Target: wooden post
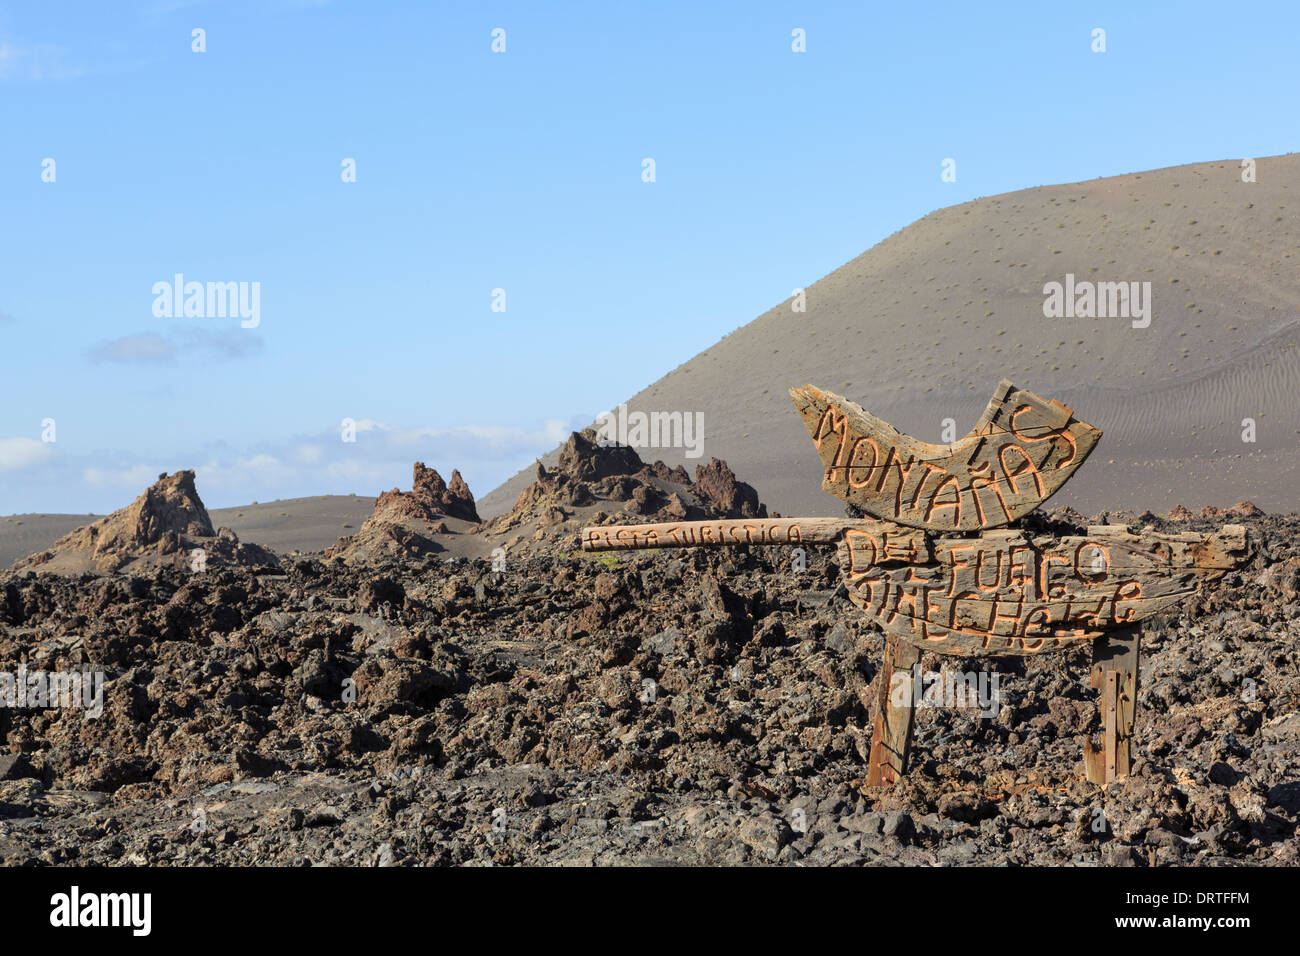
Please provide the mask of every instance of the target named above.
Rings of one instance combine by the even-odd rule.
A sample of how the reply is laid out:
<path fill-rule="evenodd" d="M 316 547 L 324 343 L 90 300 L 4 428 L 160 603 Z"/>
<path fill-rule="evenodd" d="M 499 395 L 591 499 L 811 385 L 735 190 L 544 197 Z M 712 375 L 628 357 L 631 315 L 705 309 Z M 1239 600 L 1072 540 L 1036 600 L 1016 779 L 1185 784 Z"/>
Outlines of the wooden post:
<path fill-rule="evenodd" d="M 1093 661 L 1091 671 L 1091 686 L 1101 690 L 1102 750 L 1095 750 L 1091 738 L 1085 741 L 1084 759 L 1086 776 L 1089 781 L 1104 785 L 1129 774 L 1131 769 L 1131 741 L 1135 726 L 1137 701 L 1140 636 L 1140 625 L 1105 633 L 1093 642 Z"/>
<path fill-rule="evenodd" d="M 908 672 L 911 680 L 916 679 L 912 669 L 920 662 L 921 652 L 916 646 L 891 635 L 887 636 L 873 719 L 873 734 L 868 763 L 866 786 L 891 785 L 905 772 L 914 718 L 914 690 L 909 680 L 908 693 L 905 703 L 895 704 L 892 699 L 893 675 L 899 671 Z"/>

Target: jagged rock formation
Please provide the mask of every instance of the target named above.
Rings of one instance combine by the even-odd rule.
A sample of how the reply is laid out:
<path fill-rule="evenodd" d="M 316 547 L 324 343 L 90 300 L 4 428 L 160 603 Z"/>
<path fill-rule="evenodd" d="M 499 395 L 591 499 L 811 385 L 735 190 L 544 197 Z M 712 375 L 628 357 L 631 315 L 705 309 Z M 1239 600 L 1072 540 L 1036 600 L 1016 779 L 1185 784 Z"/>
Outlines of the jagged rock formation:
<path fill-rule="evenodd" d="M 450 484 L 445 483 L 437 471 L 426 467 L 423 462 L 414 462 L 411 492 L 402 492 L 395 488 L 379 495 L 372 514 L 355 535 L 340 539 L 338 544 L 326 551 L 326 558 L 340 558 L 349 562 L 364 562 L 380 558 L 409 560 L 444 551 L 446 546 L 437 537 L 457 532 L 473 534 L 480 521 L 473 496 L 458 470 L 453 470 Z M 470 527 L 459 527 L 467 522 Z"/>
<path fill-rule="evenodd" d="M 1247 517 L 1264 516 L 1265 512 L 1250 501 L 1242 501 L 1227 509 L 1220 509 L 1214 506 L 1205 506 L 1202 511 L 1202 518 L 1215 518 L 1232 516 Z"/>
<path fill-rule="evenodd" d="M 537 464 L 534 482 L 521 491 L 510 512 L 480 523 L 474 499 L 457 471 L 446 486 L 436 472 L 416 462 L 412 492 L 387 491 L 376 500 L 374 512 L 355 535 L 342 539 L 324 555 L 353 564 L 411 561 L 439 553 L 446 557 L 479 558 L 567 553 L 579 549 L 578 533 L 585 524 L 763 517 L 769 516 L 754 487 L 738 480 L 726 463 L 717 459 L 697 467 L 694 481 L 682 465 L 670 469 L 661 460 L 647 466 L 632 447 L 597 443 L 595 429 L 572 433 L 561 449 L 554 469 Z"/>
<path fill-rule="evenodd" d="M 276 555 L 261 546 L 240 543 L 234 532 L 226 528 L 215 531 L 206 509 L 196 490 L 194 470 L 183 470 L 169 476 L 165 473 L 130 505 L 60 538 L 51 548 L 16 562 L 12 569 L 62 573 L 133 571 L 151 569 L 163 565 L 181 567 L 217 565 L 276 566 Z"/>
<path fill-rule="evenodd" d="M 1203 519 L 1213 519 L 1233 517 L 1253 517 L 1262 516 L 1266 513 L 1250 501 L 1242 501 L 1226 509 L 1210 505 L 1203 506 L 1199 517 Z M 1198 517 L 1189 509 L 1178 503 L 1171 509 L 1168 515 L 1168 520 L 1175 521 L 1188 521 Z"/>
<path fill-rule="evenodd" d="M 632 447 L 618 445 L 604 446 L 597 442 L 594 428 L 572 433 L 559 452 L 556 468 L 550 470 L 538 462 L 534 481 L 520 493 L 511 511 L 484 524 L 485 535 L 508 536 L 510 548 L 526 543 L 528 550 L 576 549 L 579 526 L 592 523 L 653 522 L 769 516 L 754 487 L 738 480 L 726 463 L 715 458 L 708 465 L 697 465 L 694 482 L 681 464 L 671 469 L 660 460 L 647 466 Z"/>
<path fill-rule="evenodd" d="M 738 481 L 726 462 L 713 457 L 711 464 L 696 466 L 696 492 L 712 507 L 730 517 L 749 517 L 764 518 L 768 515 L 765 506 L 760 503 L 757 492 L 752 486 Z"/>
<path fill-rule="evenodd" d="M 642 461 L 634 449 L 628 446 L 616 445 L 603 446 L 594 440 L 594 430 L 588 429 L 581 433 L 573 432 L 561 449 L 558 464 L 558 472 L 576 481 L 593 481 L 610 476 L 634 474 L 643 467 Z"/>
<path fill-rule="evenodd" d="M 446 484 L 437 471 L 426 467 L 423 462 L 415 462 L 413 470 L 413 491 L 404 493 L 395 488 L 380 495 L 375 504 L 374 515 L 396 520 L 407 518 L 436 521 L 447 516 L 475 522 L 480 522 L 473 496 L 458 470 L 452 470 L 450 485 Z"/>

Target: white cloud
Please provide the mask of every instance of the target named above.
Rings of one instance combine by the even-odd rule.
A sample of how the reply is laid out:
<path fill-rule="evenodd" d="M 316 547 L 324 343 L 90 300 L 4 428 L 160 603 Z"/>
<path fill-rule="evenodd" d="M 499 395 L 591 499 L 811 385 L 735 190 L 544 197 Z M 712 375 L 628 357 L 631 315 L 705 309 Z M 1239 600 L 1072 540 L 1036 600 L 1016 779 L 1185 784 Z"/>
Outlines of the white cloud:
<path fill-rule="evenodd" d="M 205 487 L 220 491 L 243 489 L 274 488 L 280 486 L 296 477 L 297 471 L 293 466 L 287 465 L 274 455 L 259 453 L 225 462 L 213 459 L 196 468 L 196 482 Z"/>
<path fill-rule="evenodd" d="M 244 329 L 229 328 L 216 330 L 198 329 L 186 329 L 179 335 L 179 347 L 182 352 L 192 352 L 203 353 L 216 358 L 234 359 L 248 357 L 260 351 L 264 344 L 261 336 Z"/>
<path fill-rule="evenodd" d="M 144 332 L 135 335 L 122 337 L 96 345 L 88 351 L 88 357 L 96 363 L 113 362 L 129 363 L 168 362 L 174 359 L 176 354 L 175 345 L 156 333 Z"/>
<path fill-rule="evenodd" d="M 211 330 L 190 328 L 168 337 L 152 331 L 147 331 L 99 343 L 87 350 L 88 359 L 97 363 L 167 363 L 189 355 L 201 355 L 209 358 L 236 359 L 248 357 L 259 351 L 263 345 L 262 337 L 242 329 L 227 329 Z"/>
<path fill-rule="evenodd" d="M 53 464 L 6 476 L 5 491 L 10 507 L 41 511 L 110 511 L 131 502 L 165 470 L 195 468 L 198 490 L 208 507 L 217 508 L 275 499 L 351 493 L 373 496 L 392 487 L 410 488 L 412 462 L 421 460 L 447 478 L 458 468 L 478 498 L 554 447 L 571 431 L 591 422 L 587 416 L 576 416 L 570 423 L 555 418 L 530 427 L 480 425 L 452 428 L 429 426 L 393 426 L 371 418 L 359 419 L 356 442 L 341 442 L 336 426 L 243 448 L 216 446 L 171 450 L 166 454 L 118 452 L 74 455 L 61 446 Z M 50 446 L 26 438 L 0 440 L 0 470 L 38 463 L 51 457 Z"/>
<path fill-rule="evenodd" d="M 277 470 L 283 467 L 276 457 L 265 454 L 260 454 L 240 460 L 237 464 L 240 468 L 256 472 L 267 472 Z"/>
<path fill-rule="evenodd" d="M 95 489 L 129 489 L 134 497 L 154 483 L 161 471 L 158 467 L 142 464 L 116 468 L 89 467 L 83 470 L 83 481 Z"/>
<path fill-rule="evenodd" d="M 85 74 L 85 69 L 68 65 L 65 48 L 44 43 L 20 47 L 7 41 L 0 44 L 0 78 L 14 77 L 32 80 L 60 80 L 77 78 Z"/>
<path fill-rule="evenodd" d="M 8 471 L 24 468 L 45 461 L 51 457 L 53 452 L 51 444 L 24 437 L 0 439 L 0 471 Z"/>
<path fill-rule="evenodd" d="M 294 457 L 301 463 L 307 465 L 317 465 L 323 460 L 324 454 L 324 448 L 317 444 L 303 443 L 296 447 Z"/>
<path fill-rule="evenodd" d="M 449 479 L 452 469 L 460 469 L 476 495 L 484 494 L 536 458 L 547 453 L 590 419 L 577 415 L 569 422 L 552 418 L 535 427 L 476 425 L 452 428 L 432 426 L 398 426 L 363 416 L 355 419 L 356 441 L 342 442 L 337 427 L 248 451 L 239 457 L 224 453 L 210 455 L 207 464 L 197 469 L 201 495 L 208 489 L 219 494 L 223 502 L 332 493 L 375 494 L 395 486 L 409 487 L 412 463 L 420 459 Z"/>
<path fill-rule="evenodd" d="M 322 472 L 326 478 L 372 486 L 371 492 L 375 491 L 381 486 L 392 486 L 391 476 L 390 462 L 377 463 L 353 460 L 331 462 Z M 410 469 L 410 463 L 406 463 L 405 468 L 408 473 Z"/>
<path fill-rule="evenodd" d="M 558 419 L 549 419 L 539 428 L 526 428 L 517 426 L 473 425 L 454 428 L 439 428 L 428 426 L 391 430 L 389 444 L 395 448 L 434 441 L 447 443 L 453 446 L 470 446 L 499 453 L 523 447 L 531 448 L 540 444 L 549 447 L 564 441 L 576 426 Z"/>

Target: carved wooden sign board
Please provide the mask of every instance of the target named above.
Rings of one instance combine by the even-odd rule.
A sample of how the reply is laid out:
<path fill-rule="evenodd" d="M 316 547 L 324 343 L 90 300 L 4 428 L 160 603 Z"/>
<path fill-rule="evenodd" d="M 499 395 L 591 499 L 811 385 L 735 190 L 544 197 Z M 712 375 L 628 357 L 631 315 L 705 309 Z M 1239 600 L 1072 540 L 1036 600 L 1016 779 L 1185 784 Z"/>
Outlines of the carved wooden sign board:
<path fill-rule="evenodd" d="M 1087 778 L 1103 784 L 1129 772 L 1131 738 L 1135 721 L 1140 622 L 1245 562 L 1249 546 L 1244 526 L 1228 524 L 1215 534 L 1133 534 L 1123 525 L 1092 526 L 1080 536 L 1034 535 L 1013 525 L 1062 487 L 1093 450 L 1102 432 L 1074 418 L 1071 408 L 1002 382 L 971 433 L 950 445 L 934 445 L 906 436 L 845 398 L 809 385 L 789 390 L 825 467 L 822 488 L 870 515 L 863 519 L 806 518 L 726 520 L 586 528 L 581 535 L 585 551 L 677 547 L 834 544 L 850 598 L 887 636 L 866 782 L 871 786 L 893 782 L 905 770 L 913 719 L 912 700 L 897 704 L 890 695 L 894 670 L 912 670 L 925 650 L 963 656 L 1025 655 L 1067 650 L 1089 642 L 1093 651 L 1092 685 L 1102 691 L 1102 749 L 1084 746 Z"/>

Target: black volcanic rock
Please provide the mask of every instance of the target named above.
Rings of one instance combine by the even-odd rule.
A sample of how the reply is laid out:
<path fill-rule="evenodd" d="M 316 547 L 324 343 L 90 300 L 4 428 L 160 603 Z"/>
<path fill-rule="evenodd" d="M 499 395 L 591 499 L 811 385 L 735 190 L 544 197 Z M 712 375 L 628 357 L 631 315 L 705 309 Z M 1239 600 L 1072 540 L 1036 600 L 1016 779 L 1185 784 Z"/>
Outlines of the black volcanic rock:
<path fill-rule="evenodd" d="M 0 819 L 39 819 L 40 828 L 0 827 L 0 863 L 295 865 L 385 861 L 398 865 L 617 863 L 860 865 L 865 860 L 911 865 L 1102 865 L 1120 863 L 1296 866 L 1300 795 L 1290 769 L 1300 732 L 1293 702 L 1300 693 L 1300 515 L 1243 517 L 1261 543 L 1260 565 L 1216 583 L 1153 623 L 1143 643 L 1144 680 L 1134 773 L 1103 789 L 1080 779 L 1082 739 L 1101 719 L 1086 652 L 1003 662 L 1015 687 L 993 720 L 968 707 L 918 707 L 909 773 L 889 788 L 862 786 L 883 635 L 844 601 L 807 599 L 832 592 L 840 577 L 832 549 L 809 547 L 805 573 L 793 573 L 783 548 L 661 553 L 513 555 L 504 572 L 487 560 L 392 562 L 383 570 L 337 562 L 283 562 L 283 574 L 227 565 L 200 575 L 166 564 L 151 575 L 98 580 L 21 573 L 0 575 L 0 659 L 46 670 L 89 667 L 106 674 L 102 713 L 89 720 L 81 707 L 0 707 Z M 1043 516 L 1050 526 L 1067 520 L 1059 509 Z"/>
<path fill-rule="evenodd" d="M 531 537 L 529 547 L 572 546 L 573 522 L 589 511 L 594 523 L 651 523 L 722 518 L 768 517 L 768 512 L 753 487 L 738 480 L 726 463 L 717 459 L 698 467 L 695 483 L 681 466 L 669 469 L 661 460 L 647 466 L 632 447 L 624 446 L 601 446 L 596 440 L 594 429 L 572 433 L 563 446 L 557 465 L 550 470 L 538 462 L 534 482 L 521 491 L 511 511 L 484 524 L 484 533 L 502 535 L 534 521 L 544 533 Z"/>
<path fill-rule="evenodd" d="M 417 461 L 413 467 L 413 483 L 411 492 L 402 492 L 395 488 L 380 495 L 376 500 L 373 516 L 390 520 L 413 518 L 430 521 L 443 517 L 451 517 L 474 522 L 480 522 L 473 496 L 458 470 L 453 470 L 450 484 L 445 483 L 438 472 Z"/>
<path fill-rule="evenodd" d="M 767 509 L 759 500 L 758 492 L 751 486 L 738 480 L 725 461 L 715 458 L 707 465 L 699 465 L 696 469 L 695 490 L 698 495 L 722 516 L 767 518 Z"/>
<path fill-rule="evenodd" d="M 634 474 L 644 466 L 636 451 L 630 447 L 619 445 L 602 446 L 596 442 L 594 430 L 589 428 L 580 433 L 574 431 L 561 449 L 557 468 L 560 472 L 576 480 L 591 481 L 610 476 Z"/>

